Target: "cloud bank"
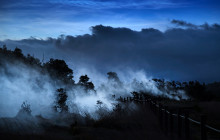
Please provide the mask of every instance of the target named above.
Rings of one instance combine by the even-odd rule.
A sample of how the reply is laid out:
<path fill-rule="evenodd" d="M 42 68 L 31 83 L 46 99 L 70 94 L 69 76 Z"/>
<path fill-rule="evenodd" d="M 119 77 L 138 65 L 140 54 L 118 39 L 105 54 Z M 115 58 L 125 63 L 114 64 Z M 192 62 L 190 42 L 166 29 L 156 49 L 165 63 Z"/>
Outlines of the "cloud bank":
<path fill-rule="evenodd" d="M 184 21 L 174 20 L 171 22 L 178 26 L 182 26 L 185 28 L 171 28 L 163 32 L 153 28 L 147 28 L 140 31 L 135 31 L 128 28 L 115 28 L 108 26 L 99 25 L 91 27 L 91 34 L 80 35 L 78 36 L 62 35 L 57 38 L 49 38 L 45 40 L 33 38 L 18 40 L 7 40 L 0 42 L 2 44 L 7 44 L 8 48 L 20 47 L 26 53 L 33 54 L 41 59 L 44 53 L 45 58 L 48 59 L 52 57 L 64 59 L 75 72 L 75 74 L 79 75 L 87 73 L 92 80 L 96 78 L 97 73 L 105 74 L 109 71 L 115 71 L 121 73 L 127 74 L 129 70 L 134 71 L 142 70 L 153 77 L 184 81 L 193 80 L 199 80 L 203 82 L 208 82 L 219 81 L 220 77 L 219 70 L 220 72 L 220 26 L 217 24 L 211 25 L 207 24 L 199 25 L 195 25 Z"/>

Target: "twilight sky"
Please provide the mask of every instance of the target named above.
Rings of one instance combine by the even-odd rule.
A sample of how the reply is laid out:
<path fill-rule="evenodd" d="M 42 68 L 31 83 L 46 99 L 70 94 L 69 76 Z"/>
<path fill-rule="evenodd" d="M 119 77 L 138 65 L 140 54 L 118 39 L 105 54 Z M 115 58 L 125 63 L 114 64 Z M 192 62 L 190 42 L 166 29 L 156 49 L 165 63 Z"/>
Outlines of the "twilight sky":
<path fill-rule="evenodd" d="M 220 80 L 220 13 L 220 1 L 216 0 L 6 0 L 0 2 L 0 46 L 5 44 L 11 49 L 18 47 L 22 49 L 25 53 L 29 53 L 41 58 L 44 53 L 47 60 L 52 57 L 65 60 L 70 67 L 74 70 L 76 74 L 88 74 L 91 79 L 97 79 L 97 73 L 105 73 L 109 71 L 114 71 L 126 74 L 133 72 L 142 71 L 152 77 L 183 81 L 194 80 L 199 80 L 203 82 L 211 82 Z"/>
<path fill-rule="evenodd" d="M 172 19 L 184 20 L 196 24 L 202 24 L 207 21 L 210 24 L 219 22 L 220 18 L 220 2 L 217 0 L 2 0 L 0 3 L 0 40 L 9 39 L 21 39 L 28 38 L 31 36 L 39 38 L 56 37 L 61 34 L 74 35 L 81 35 L 87 33 L 91 33 L 90 28 L 92 26 L 101 24 L 116 27 L 126 27 L 139 31 L 143 28 L 147 28 L 151 27 L 159 29 L 163 31 L 171 26 L 169 23 Z"/>

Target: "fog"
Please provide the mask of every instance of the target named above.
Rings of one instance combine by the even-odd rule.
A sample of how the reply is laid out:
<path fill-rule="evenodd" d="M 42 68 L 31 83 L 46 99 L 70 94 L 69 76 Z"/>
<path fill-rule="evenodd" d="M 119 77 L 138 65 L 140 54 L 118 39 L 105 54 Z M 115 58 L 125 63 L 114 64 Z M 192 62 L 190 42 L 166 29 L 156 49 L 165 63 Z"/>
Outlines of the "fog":
<path fill-rule="evenodd" d="M 95 86 L 95 91 L 86 91 L 79 86 L 66 89 L 68 97 L 66 103 L 70 112 L 75 113 L 80 115 L 91 114 L 94 118 L 98 117 L 97 112 L 98 108 L 97 103 L 98 99 L 103 102 L 102 107 L 108 112 L 112 111 L 115 104 L 119 103 L 116 99 L 120 97 L 130 97 L 132 91 L 143 92 L 157 96 L 161 96 L 171 98 L 176 100 L 189 98 L 183 90 L 171 91 L 166 86 L 164 90 L 159 89 L 153 78 L 160 78 L 168 81 L 175 80 L 185 81 L 196 80 L 208 82 L 219 81 L 219 55 L 220 38 L 219 34 L 220 28 L 219 24 L 210 25 L 206 23 L 202 25 L 197 25 L 184 21 L 174 20 L 171 22 L 175 27 L 170 28 L 163 32 L 152 28 L 147 28 L 137 32 L 127 28 L 115 28 L 108 26 L 99 25 L 91 27 L 91 34 L 79 35 L 80 36 L 62 35 L 56 38 L 38 39 L 32 37 L 28 39 L 18 40 L 8 40 L 0 41 L 0 45 L 6 44 L 8 48 L 13 50 L 16 47 L 21 48 L 24 54 L 29 54 L 40 59 L 42 63 L 47 62 L 50 58 L 63 59 L 73 71 L 74 80 L 77 83 L 81 75 L 87 74 L 91 81 Z M 52 79 L 47 73 L 43 74 L 36 68 L 31 67 L 18 61 L 13 62 L 1 61 L 4 62 L 0 68 L 0 117 L 15 117 L 21 106 L 21 104 L 25 101 L 31 105 L 32 115 L 42 115 L 49 118 L 55 114 L 53 107 L 55 102 L 57 88 L 64 88 L 67 86 L 61 83 L 55 84 L 56 79 Z M 117 73 L 121 83 L 109 80 L 106 73 L 111 71 Z M 114 99 L 112 95 L 116 95 Z"/>
<path fill-rule="evenodd" d="M 1 88 L 0 97 L 0 117 L 15 117 L 21 108 L 21 104 L 25 101 L 31 105 L 32 115 L 41 115 L 46 118 L 50 118 L 57 114 L 54 112 L 53 108 L 55 104 L 56 94 L 56 89 L 65 87 L 65 85 L 60 84 L 56 84 L 55 79 L 51 79 L 47 74 L 42 74 L 37 68 L 31 67 L 22 63 L 18 61 L 11 63 L 4 60 L 0 68 L 0 90 Z M 75 113 L 84 116 L 88 114 L 97 119 L 99 117 L 96 111 L 100 108 L 97 105 L 97 101 L 99 100 L 103 102 L 102 106 L 105 111 L 109 112 L 113 110 L 115 104 L 119 103 L 116 99 L 120 97 L 127 97 L 131 96 L 131 92 L 135 91 L 139 92 L 140 91 L 147 92 L 153 95 L 162 95 L 162 96 L 179 100 L 179 94 L 184 98 L 188 98 L 183 91 L 177 91 L 175 94 L 178 96 L 172 96 L 165 92 L 158 89 L 155 84 L 151 79 L 151 77 L 147 77 L 144 71 L 136 71 L 126 70 L 128 71 L 119 72 L 120 83 L 113 80 L 109 80 L 106 74 L 102 74 L 93 72 L 93 77 L 96 77 L 96 79 L 101 79 L 98 85 L 95 85 L 95 91 L 91 90 L 87 91 L 83 89 L 79 86 L 75 86 L 72 88 L 67 89 L 67 93 L 68 97 L 66 103 L 69 109 L 69 113 Z M 114 99 L 112 95 L 116 95 Z M 83 70 L 86 72 L 90 70 Z M 92 82 L 95 80 L 91 78 Z"/>

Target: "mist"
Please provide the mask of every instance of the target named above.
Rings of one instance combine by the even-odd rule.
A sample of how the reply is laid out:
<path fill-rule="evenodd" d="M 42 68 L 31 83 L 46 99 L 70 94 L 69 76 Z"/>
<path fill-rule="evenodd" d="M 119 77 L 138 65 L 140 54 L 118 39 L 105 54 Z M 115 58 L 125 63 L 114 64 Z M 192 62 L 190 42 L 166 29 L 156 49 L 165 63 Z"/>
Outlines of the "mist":
<path fill-rule="evenodd" d="M 13 49 L 19 46 L 25 54 L 29 54 L 40 59 L 41 63 L 47 62 L 50 58 L 63 59 L 73 71 L 73 78 L 77 84 L 81 75 L 87 75 L 95 86 L 95 91 L 86 91 L 79 86 L 67 89 L 68 98 L 66 103 L 70 112 L 82 115 L 87 113 L 95 115 L 97 108 L 97 101 L 100 100 L 107 111 L 111 111 L 118 102 L 116 98 L 131 96 L 132 91 L 148 93 L 155 96 L 162 96 L 177 100 L 190 98 L 186 94 L 184 90 L 171 91 L 166 86 L 164 90 L 159 89 L 153 78 L 161 78 L 167 80 L 178 80 L 183 81 L 196 80 L 208 82 L 219 80 L 219 72 L 220 68 L 218 64 L 220 60 L 219 48 L 220 40 L 218 24 L 211 25 L 207 24 L 201 25 L 195 25 L 184 21 L 174 20 L 171 23 L 175 26 L 163 32 L 152 28 L 147 28 L 137 32 L 127 28 L 115 28 L 108 26 L 99 25 L 91 27 L 91 35 L 87 34 L 78 36 L 62 35 L 57 38 L 37 39 L 32 37 L 28 39 L 18 40 L 9 40 L 1 41 L 0 44 L 6 44 L 9 49 Z M 27 101 L 31 106 L 33 116 L 40 114 L 47 118 L 55 114 L 53 109 L 57 88 L 65 88 L 65 84 L 60 83 L 58 84 L 54 83 L 55 79 L 51 78 L 47 73 L 43 74 L 38 70 L 18 61 L 12 62 L 2 61 L 4 62 L 0 70 L 1 94 L 0 112 L 2 118 L 8 116 L 12 117 L 16 115 L 23 101 Z M 117 73 L 121 83 L 110 81 L 107 77 L 106 73 L 112 71 Z"/>
<path fill-rule="evenodd" d="M 51 78 L 48 73 L 42 73 L 38 68 L 32 67 L 21 62 L 15 60 L 14 62 L 6 61 L 2 61 L 0 69 L 0 86 L 1 90 L 0 99 L 0 117 L 15 117 L 21 108 L 21 104 L 26 101 L 30 106 L 33 116 L 40 115 L 46 118 L 51 118 L 57 115 L 53 108 L 54 107 L 57 94 L 56 91 L 59 88 L 65 88 L 65 84 L 54 82 L 56 79 Z M 177 96 L 171 96 L 168 92 L 159 90 L 154 81 L 152 81 L 150 77 L 147 77 L 144 71 L 129 71 L 119 73 L 119 81 L 108 79 L 106 74 L 102 74 L 98 73 L 94 76 L 98 79 L 102 79 L 100 85 L 95 85 L 95 90 L 86 90 L 79 86 L 75 86 L 70 88 L 66 88 L 68 98 L 67 99 L 66 104 L 68 107 L 70 113 L 78 114 L 82 116 L 89 114 L 95 119 L 99 118 L 97 101 L 101 101 L 103 103 L 102 106 L 105 112 L 111 112 L 115 105 L 119 103 L 117 99 L 121 97 L 129 97 L 133 91 L 140 92 L 146 92 L 155 96 L 161 96 L 177 100 L 179 100 L 180 95 L 183 100 L 189 98 L 186 96 L 184 91 L 178 91 L 174 93 Z"/>

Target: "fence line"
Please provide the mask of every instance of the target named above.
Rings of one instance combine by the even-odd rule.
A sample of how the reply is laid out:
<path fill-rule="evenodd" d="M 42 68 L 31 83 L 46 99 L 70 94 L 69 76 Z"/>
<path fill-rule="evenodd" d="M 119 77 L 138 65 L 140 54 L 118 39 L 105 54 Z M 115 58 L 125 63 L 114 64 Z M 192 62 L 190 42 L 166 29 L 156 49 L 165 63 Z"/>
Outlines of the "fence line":
<path fill-rule="evenodd" d="M 171 123 L 173 123 L 173 119 L 172 116 L 174 116 L 178 118 L 178 135 L 181 137 L 182 120 L 179 118 L 183 118 L 185 122 L 185 136 L 187 140 L 189 137 L 189 121 L 194 123 L 198 125 L 200 125 L 201 131 L 201 140 L 207 140 L 207 134 L 206 134 L 207 129 L 206 131 L 207 127 L 208 129 L 218 133 L 220 133 L 220 130 L 213 127 L 207 124 L 206 123 L 206 116 L 202 115 L 201 117 L 201 121 L 200 122 L 193 119 L 188 116 L 188 113 L 185 114 L 185 117 L 184 115 L 180 115 L 181 113 L 179 109 L 177 114 L 173 113 L 172 112 L 167 110 L 165 106 L 165 108 L 162 107 L 162 105 L 156 103 L 150 99 L 144 99 L 146 100 L 140 99 L 142 100 L 134 98 L 130 97 L 129 99 L 127 96 L 127 100 L 128 102 L 130 98 L 130 101 L 135 101 L 141 103 L 145 102 L 144 103 L 148 102 L 151 104 L 149 105 L 153 105 L 159 109 L 159 122 L 162 123 L 162 119 L 164 119 L 160 117 L 165 116 L 165 125 L 167 128 L 167 121 L 168 115 L 165 115 L 168 114 L 170 114 L 170 119 Z M 124 100 L 120 97 L 121 100 L 126 102 L 126 98 L 124 98 Z M 170 125 L 171 132 L 173 128 L 172 127 L 173 124 Z M 165 112 L 164 116 L 162 110 L 163 111 Z M 164 130 L 167 131 L 167 129 Z M 165 133 L 167 133 L 166 131 Z"/>

